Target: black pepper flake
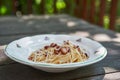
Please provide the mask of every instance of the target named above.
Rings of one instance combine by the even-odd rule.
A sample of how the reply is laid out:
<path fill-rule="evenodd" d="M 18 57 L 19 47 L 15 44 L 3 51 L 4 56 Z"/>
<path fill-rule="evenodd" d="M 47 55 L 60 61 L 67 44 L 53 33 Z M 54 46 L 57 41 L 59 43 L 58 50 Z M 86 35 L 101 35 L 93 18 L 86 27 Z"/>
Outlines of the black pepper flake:
<path fill-rule="evenodd" d="M 88 57 L 87 53 L 84 54 Z"/>
<path fill-rule="evenodd" d="M 80 38 L 76 40 L 77 42 L 81 42 L 82 39 Z"/>
<path fill-rule="evenodd" d="M 49 37 L 46 36 L 44 39 L 45 40 L 49 40 Z"/>
<path fill-rule="evenodd" d="M 15 45 L 19 48 L 20 48 L 22 47 L 18 44 Z"/>
<path fill-rule="evenodd" d="M 39 54 L 39 51 L 35 52 L 38 54 Z"/>
<path fill-rule="evenodd" d="M 95 54 L 100 51 L 95 51 L 94 54 Z"/>

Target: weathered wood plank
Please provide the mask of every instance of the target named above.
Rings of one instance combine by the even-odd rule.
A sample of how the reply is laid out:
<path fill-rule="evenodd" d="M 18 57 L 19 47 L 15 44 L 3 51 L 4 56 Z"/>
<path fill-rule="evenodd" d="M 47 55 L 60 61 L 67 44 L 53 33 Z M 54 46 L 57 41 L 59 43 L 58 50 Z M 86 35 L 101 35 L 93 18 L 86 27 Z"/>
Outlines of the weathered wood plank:
<path fill-rule="evenodd" d="M 73 79 L 76 80 L 120 80 L 120 75 L 119 77 L 120 73 L 120 72 L 115 72 L 117 73 L 110 73 L 108 74 L 95 76 L 86 78 L 80 79 Z"/>
<path fill-rule="evenodd" d="M 58 13 L 57 12 L 57 9 L 56 4 L 57 0 L 53 0 L 53 2 L 54 14 Z"/>
<path fill-rule="evenodd" d="M 43 34 L 73 34 L 77 35 L 91 38 L 95 38 L 96 39 L 97 34 L 99 37 L 99 33 L 101 35 L 102 34 L 108 37 L 108 39 L 105 39 L 105 41 L 109 40 L 109 39 L 109 37 L 111 41 L 113 37 L 113 40 L 118 38 L 120 37 L 115 37 L 117 36 L 113 33 L 115 32 L 109 31 L 103 32 L 106 31 L 101 29 L 97 28 L 99 29 L 93 28 L 85 28 L 87 26 L 83 25 L 81 26 L 84 27 L 84 28 L 77 28 L 76 26 L 76 29 L 66 29 L 66 31 L 61 29 L 60 30 L 58 29 L 48 30 L 44 30 L 44 32 L 42 31 L 31 33 L 16 33 L 18 34 L 13 33 L 8 35 L 9 34 L 5 35 L 6 34 L 2 35 L 1 34 L 0 40 L 0 44 L 3 45 L 7 44 L 12 41 L 16 39 L 22 38 L 22 37 L 34 35 Z M 80 27 L 79 25 L 78 27 Z M 98 38 L 97 39 L 98 41 Z"/>
<path fill-rule="evenodd" d="M 81 0 L 74 0 L 75 5 L 74 14 L 76 17 L 80 18 L 81 16 L 80 12 L 81 10 Z"/>
<path fill-rule="evenodd" d="M 15 63 L 15 62 L 7 57 L 4 53 L 5 44 L 4 46 L 0 46 L 0 66 L 3 65 L 10 64 L 11 63 Z"/>
<path fill-rule="evenodd" d="M 79 19 L 73 18 L 69 16 L 61 15 L 63 16 L 51 16 L 53 17 L 47 16 L 41 16 L 43 17 L 35 16 L 29 17 L 25 16 L 19 19 L 14 17 L 14 18 L 9 17 L 3 18 L 5 17 L 1 17 L 0 22 L 0 44 L 6 44 L 16 39 L 30 35 L 32 35 L 48 33 L 62 34 L 75 35 L 87 37 L 95 40 L 98 41 L 106 47 L 108 51 L 108 54 L 106 58 L 99 62 L 95 64 L 81 68 L 71 71 L 63 73 L 58 73 L 56 74 L 52 73 L 48 73 L 38 70 L 32 68 L 15 62 L 9 59 L 3 52 L 3 47 L 1 47 L 0 54 L 0 80 L 12 80 L 16 79 L 21 80 L 26 80 L 26 79 L 30 80 L 39 79 L 46 80 L 50 79 L 53 80 L 57 80 L 84 79 L 84 78 L 89 79 L 95 79 L 97 78 L 92 76 L 98 76 L 98 79 L 99 80 L 103 78 L 99 77 L 99 75 L 101 75 L 108 74 L 118 72 L 120 71 L 120 66 L 119 61 L 120 63 L 120 57 L 119 53 L 120 51 L 119 49 L 120 45 L 119 40 L 120 42 L 120 34 L 112 31 L 106 30 L 101 29 L 103 28 L 98 28 L 97 26 L 89 24 L 84 21 Z M 86 78 L 87 77 L 93 77 L 91 78 Z"/>
<path fill-rule="evenodd" d="M 0 0 L 0 8 L 2 5 L 2 1 Z M 1 17 L 1 12 L 0 15 Z"/>
<path fill-rule="evenodd" d="M 13 80 L 17 78 L 17 80 L 23 80 L 30 79 L 28 80 L 38 79 L 47 80 L 49 79 L 54 80 L 58 79 L 56 80 L 68 80 L 73 79 L 71 80 L 75 79 L 79 78 L 79 79 L 92 76 L 99 75 L 104 75 L 106 73 L 111 73 L 120 71 L 120 67 L 117 66 L 120 66 L 119 64 L 116 64 L 112 62 L 112 60 L 108 63 L 104 64 L 104 62 L 103 61 L 96 64 L 84 67 L 71 71 L 63 73 L 56 73 L 58 74 L 54 73 L 56 74 L 52 73 L 48 73 L 38 70 L 34 69 L 24 65 L 16 63 L 17 64 L 12 64 L 4 66 L 0 66 L 0 75 L 3 75 L 1 76 L 0 77 L 1 80 L 5 80 L 7 77 L 7 80 L 11 80 L 11 79 Z M 113 66 L 109 66 L 109 64 L 113 64 Z M 21 74 L 22 76 L 22 77 L 20 76 Z M 17 74 L 19 75 L 16 75 Z"/>
<path fill-rule="evenodd" d="M 110 15 L 110 28 L 111 30 L 115 30 L 115 21 L 116 17 L 117 9 L 118 0 L 112 0 L 111 2 Z"/>
<path fill-rule="evenodd" d="M 45 0 L 41 0 L 40 7 L 41 14 L 45 14 Z"/>
<path fill-rule="evenodd" d="M 95 0 L 91 0 L 90 3 L 90 12 L 89 10 L 90 14 L 89 19 L 90 22 L 95 24 Z"/>
<path fill-rule="evenodd" d="M 65 12 L 65 13 L 70 14 L 71 6 L 71 1 L 67 0 L 64 0 L 66 5 Z"/>
<path fill-rule="evenodd" d="M 88 14 L 88 9 L 87 0 L 82 0 L 82 3 L 81 8 L 82 8 L 81 12 L 82 10 L 81 14 L 82 12 L 81 17 L 82 19 L 87 20 L 88 19 L 88 15 L 87 12 Z"/>
<path fill-rule="evenodd" d="M 41 16 L 32 16 L 32 18 L 29 17 L 31 16 L 25 16 L 21 18 L 13 17 L 1 17 L 0 24 L 0 33 L 1 37 L 3 35 L 18 34 L 22 34 L 35 33 L 44 33 L 51 32 L 64 31 L 78 29 L 85 28 L 89 28 L 88 26 L 90 25 L 84 21 L 79 21 L 79 19 L 73 18 L 72 18 L 69 16 L 65 17 L 67 16 L 52 17 L 48 16 L 39 17 Z M 78 27 L 80 26 L 86 26 L 84 27 Z M 84 25 L 89 25 L 87 26 Z M 48 28 L 53 28 L 51 29 Z"/>
<path fill-rule="evenodd" d="M 33 0 L 27 0 L 27 12 L 28 14 L 32 14 L 32 6 Z"/>
<path fill-rule="evenodd" d="M 12 0 L 12 4 L 13 14 L 15 15 L 17 10 L 16 5 L 17 7 L 18 1 L 16 0 Z"/>
<path fill-rule="evenodd" d="M 106 6 L 106 0 L 100 0 L 100 7 L 98 17 L 99 15 L 98 26 L 99 24 L 102 28 L 103 24 L 104 15 L 106 8 L 105 9 Z"/>

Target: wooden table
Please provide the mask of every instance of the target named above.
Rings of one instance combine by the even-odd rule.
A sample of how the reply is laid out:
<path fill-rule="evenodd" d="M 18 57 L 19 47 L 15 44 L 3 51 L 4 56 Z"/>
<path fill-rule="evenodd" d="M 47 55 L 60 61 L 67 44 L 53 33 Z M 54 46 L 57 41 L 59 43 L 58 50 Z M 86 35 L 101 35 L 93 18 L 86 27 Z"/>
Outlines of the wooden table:
<path fill-rule="evenodd" d="M 31 16 L 24 16 L 19 18 L 17 17 L 12 16 L 10 17 L 0 17 L 0 62 L 0 80 L 104 80 L 120 80 L 120 34 L 112 31 L 106 30 L 103 29 L 95 25 L 90 24 L 82 20 L 74 18 L 70 16 L 66 15 L 58 15 L 46 16 L 48 15 L 42 16 L 35 16 L 29 15 Z M 75 35 L 87 37 L 95 40 L 98 41 L 106 47 L 108 51 L 108 54 L 106 58 L 99 62 L 94 64 L 71 71 L 62 73 L 49 73 L 38 70 L 33 68 L 16 62 L 10 59 L 3 53 L 4 45 L 6 45 L 10 42 L 16 39 L 22 38 L 22 37 L 34 35 L 39 34 L 62 34 Z"/>

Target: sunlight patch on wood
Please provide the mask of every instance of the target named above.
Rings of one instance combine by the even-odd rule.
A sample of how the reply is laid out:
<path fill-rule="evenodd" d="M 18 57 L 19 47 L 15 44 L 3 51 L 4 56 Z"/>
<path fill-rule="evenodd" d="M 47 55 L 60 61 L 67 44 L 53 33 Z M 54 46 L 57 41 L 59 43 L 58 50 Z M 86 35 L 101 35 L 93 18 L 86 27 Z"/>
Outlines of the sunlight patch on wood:
<path fill-rule="evenodd" d="M 111 41 L 111 39 L 108 35 L 104 34 L 97 34 L 93 36 L 93 39 L 97 41 Z"/>
<path fill-rule="evenodd" d="M 76 26 L 76 23 L 72 21 L 68 21 L 67 24 L 68 27 L 72 27 Z"/>
<path fill-rule="evenodd" d="M 105 72 L 106 73 L 118 71 L 117 69 L 110 67 L 103 67 Z"/>
<path fill-rule="evenodd" d="M 31 19 L 35 16 L 31 15 L 28 15 L 30 16 L 22 16 L 22 19 L 25 20 Z"/>
<path fill-rule="evenodd" d="M 1 47 L 0 45 L 0 63 L 4 61 L 8 58 L 4 53 L 4 48 L 5 50 L 6 45 L 2 45 Z"/>
<path fill-rule="evenodd" d="M 45 19 L 49 19 L 51 17 L 47 15 L 44 16 Z"/>
<path fill-rule="evenodd" d="M 22 16 L 23 21 L 24 20 L 35 19 L 49 19 L 51 17 L 48 15 L 38 16 L 32 15 L 28 15 L 26 16 Z"/>
<path fill-rule="evenodd" d="M 72 35 L 85 37 L 89 37 L 91 35 L 87 32 L 82 31 L 78 31 L 74 33 L 69 34 Z"/>
<path fill-rule="evenodd" d="M 120 42 L 120 38 L 113 38 L 112 41 L 119 42 Z"/>
<path fill-rule="evenodd" d="M 58 19 L 61 21 L 59 22 L 67 22 L 67 19 L 63 18 Z"/>
<path fill-rule="evenodd" d="M 35 22 L 33 21 L 27 21 L 29 22 L 26 24 L 31 25 Z"/>
<path fill-rule="evenodd" d="M 115 73 L 107 74 L 104 76 L 104 78 L 106 80 L 120 80 L 120 72 Z"/>
<path fill-rule="evenodd" d="M 120 38 L 120 33 L 117 33 L 116 36 Z"/>

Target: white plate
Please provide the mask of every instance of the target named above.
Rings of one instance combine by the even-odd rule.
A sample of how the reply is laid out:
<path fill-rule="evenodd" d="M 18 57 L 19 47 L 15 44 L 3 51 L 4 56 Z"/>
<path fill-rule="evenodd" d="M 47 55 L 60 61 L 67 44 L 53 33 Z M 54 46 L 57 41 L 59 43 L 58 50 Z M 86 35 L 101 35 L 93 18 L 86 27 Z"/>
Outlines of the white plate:
<path fill-rule="evenodd" d="M 44 35 L 39 35 L 28 37 L 22 38 L 18 40 L 16 40 L 7 45 L 6 49 L 5 47 L 5 52 L 7 56 L 16 61 L 23 64 L 28 65 L 41 70 L 49 72 L 63 72 L 75 69 L 81 67 L 85 66 L 98 62 L 103 59 L 107 55 L 107 51 L 105 47 L 104 47 L 99 43 L 95 41 L 91 40 L 87 38 L 75 36 L 62 35 L 46 34 Z M 88 60 L 84 61 L 85 62 L 80 62 L 64 64 L 53 64 L 49 63 L 33 62 L 29 60 L 28 59 L 28 58 L 31 53 L 32 52 L 36 50 L 41 48 L 47 44 L 49 44 L 53 42 L 56 43 L 61 43 L 66 40 L 68 40 L 75 44 L 76 44 L 83 48 L 84 50 L 88 55 L 89 56 Z"/>

